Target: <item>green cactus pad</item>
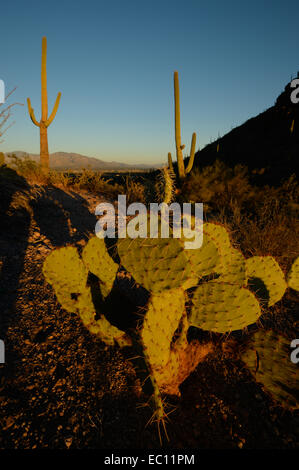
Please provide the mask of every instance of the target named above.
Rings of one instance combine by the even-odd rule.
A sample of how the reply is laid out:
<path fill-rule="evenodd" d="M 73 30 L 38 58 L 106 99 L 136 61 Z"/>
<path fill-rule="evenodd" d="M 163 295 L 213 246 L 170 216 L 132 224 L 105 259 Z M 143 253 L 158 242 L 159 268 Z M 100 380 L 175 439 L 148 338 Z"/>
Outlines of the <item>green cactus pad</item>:
<path fill-rule="evenodd" d="M 136 282 L 140 284 L 149 291 L 155 293 L 161 292 L 164 290 L 177 288 L 182 286 L 187 280 L 191 278 L 191 270 L 182 246 L 178 240 L 173 238 L 141 238 L 131 239 L 127 238 L 118 240 L 118 251 L 122 265 L 131 273 Z"/>
<path fill-rule="evenodd" d="M 80 258 L 76 248 L 72 247 L 66 247 L 55 250 L 49 254 L 44 263 L 43 268 L 43 272 L 46 279 L 54 288 L 57 299 L 63 308 L 68 311 L 79 314 L 83 323 L 91 332 L 100 336 L 101 340 L 112 346 L 116 340 L 121 345 L 127 345 L 131 343 L 126 340 L 126 334 L 109 323 L 103 315 L 97 320 L 95 320 L 96 312 L 93 303 L 90 289 L 87 285 L 88 270 Z"/>
<path fill-rule="evenodd" d="M 204 222 L 203 227 L 204 234 L 208 235 L 214 242 L 219 250 L 229 249 L 231 246 L 229 235 L 226 228 L 222 225 L 209 222 Z"/>
<path fill-rule="evenodd" d="M 229 235 L 225 227 L 219 224 L 209 223 L 205 223 L 203 229 L 205 234 L 211 238 L 216 246 L 220 255 L 219 263 L 214 270 L 220 274 L 221 274 L 220 282 L 225 282 L 238 285 L 241 287 L 246 285 L 246 280 L 245 259 L 241 252 L 231 246 Z"/>
<path fill-rule="evenodd" d="M 150 298 L 147 312 L 144 319 L 141 334 L 141 340 L 148 356 L 151 365 L 153 369 L 157 366 L 164 367 L 168 361 L 170 356 L 172 338 L 179 324 L 180 320 L 184 313 L 185 307 L 185 295 L 183 289 L 173 289 L 159 294 L 155 294 Z"/>
<path fill-rule="evenodd" d="M 53 287 L 57 296 L 57 297 L 63 308 L 71 312 L 76 312 L 78 307 L 78 299 L 80 295 L 84 293 L 88 298 L 86 284 L 87 283 L 88 271 L 81 259 L 75 247 L 64 247 L 55 250 L 50 253 L 46 259 L 43 266 L 43 273 L 46 279 Z"/>
<path fill-rule="evenodd" d="M 116 275 L 119 266 L 115 263 L 108 253 L 104 240 L 97 237 L 94 237 L 89 240 L 87 244 L 84 248 L 82 254 L 82 258 L 85 265 L 90 272 L 97 276 L 100 281 L 100 287 L 103 297 L 106 297 L 110 292 L 114 282 Z"/>
<path fill-rule="evenodd" d="M 258 302 L 252 293 L 245 288 L 240 288 L 239 286 L 226 283 L 220 283 L 219 280 L 213 280 L 201 285 L 195 290 L 192 303 L 193 304 L 189 318 L 190 325 L 206 330 L 221 333 L 242 329 L 247 326 L 256 322 L 261 313 Z"/>
<path fill-rule="evenodd" d="M 299 256 L 298 256 L 292 265 L 287 277 L 288 286 L 295 290 L 299 291 Z"/>
<path fill-rule="evenodd" d="M 257 381 L 261 383 L 264 387 L 266 392 L 269 392 L 273 397 L 276 400 L 286 407 L 294 409 L 299 407 L 299 365 L 292 362 L 290 357 L 292 350 L 290 346 L 291 341 L 273 331 L 269 331 L 259 330 L 254 334 L 249 343 L 246 350 L 241 354 L 241 359 L 246 365 Z"/>
<path fill-rule="evenodd" d="M 236 249 L 231 247 L 230 249 L 224 250 L 221 254 L 221 258 L 222 264 L 220 270 L 221 275 L 218 282 L 225 282 L 237 285 L 240 287 L 246 286 L 246 270 L 245 259 L 241 252 Z"/>
<path fill-rule="evenodd" d="M 255 256 L 246 260 L 246 276 L 248 280 L 248 284 L 257 289 L 257 294 L 264 297 L 268 300 L 268 305 L 271 306 L 280 300 L 283 296 L 287 287 L 287 284 L 285 280 L 284 275 L 280 267 L 274 258 L 270 256 Z M 262 281 L 263 285 L 259 286 L 259 280 Z"/>
<path fill-rule="evenodd" d="M 185 249 L 185 253 L 190 264 L 191 268 L 192 275 L 197 281 L 202 277 L 216 272 L 216 268 L 220 262 L 220 256 L 217 247 L 211 238 L 205 234 L 203 236 L 203 242 L 201 248 L 191 249 Z M 185 240 L 186 239 L 182 238 L 181 240 L 184 244 Z M 196 282 L 194 285 L 198 284 Z"/>

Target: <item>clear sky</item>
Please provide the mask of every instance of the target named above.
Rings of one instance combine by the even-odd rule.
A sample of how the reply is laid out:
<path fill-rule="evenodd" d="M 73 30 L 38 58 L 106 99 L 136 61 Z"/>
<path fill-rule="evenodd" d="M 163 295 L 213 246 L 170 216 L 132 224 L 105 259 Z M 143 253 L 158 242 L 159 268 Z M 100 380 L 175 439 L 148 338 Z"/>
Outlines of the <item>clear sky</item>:
<path fill-rule="evenodd" d="M 27 110 L 26 98 L 30 97 L 37 119 L 40 118 L 40 88 L 41 38 L 46 35 L 48 44 L 47 64 L 49 112 L 51 112 L 58 90 L 62 93 L 61 103 L 54 121 L 48 129 L 49 152 L 63 151 L 79 153 L 104 159 L 133 163 L 156 163 L 166 161 L 168 150 L 175 156 L 174 122 L 173 71 L 179 71 L 182 139 L 188 153 L 190 148 L 192 132 L 198 133 L 200 149 L 214 139 L 273 105 L 276 98 L 293 75 L 299 71 L 298 30 L 299 0 L 280 1 L 274 0 L 229 1 L 175 0 L 37 0 L 2 0 L 0 7 L 0 79 L 4 80 L 7 89 L 19 87 L 9 101 L 24 102 L 24 107 L 14 107 L 14 126 L 9 129 L 0 150 L 4 151 L 21 150 L 39 154 L 39 129 L 31 123 Z"/>

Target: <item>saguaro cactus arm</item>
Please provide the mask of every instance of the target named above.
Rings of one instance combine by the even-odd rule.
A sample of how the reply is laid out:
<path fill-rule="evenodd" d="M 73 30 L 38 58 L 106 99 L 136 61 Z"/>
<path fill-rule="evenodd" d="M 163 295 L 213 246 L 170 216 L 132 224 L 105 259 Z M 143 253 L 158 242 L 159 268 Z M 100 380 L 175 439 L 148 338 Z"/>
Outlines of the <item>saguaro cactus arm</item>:
<path fill-rule="evenodd" d="M 186 170 L 185 170 L 183 154 L 182 151 L 186 146 L 181 144 L 180 116 L 179 88 L 178 72 L 176 70 L 174 73 L 174 89 L 175 111 L 175 138 L 177 158 L 178 169 L 178 173 L 179 179 L 185 179 L 186 174 L 190 172 L 193 166 L 194 160 L 196 139 L 196 135 L 197 134 L 193 133 L 192 138 L 191 149 L 189 163 Z"/>
<path fill-rule="evenodd" d="M 28 111 L 31 119 L 32 121 L 36 126 L 40 127 L 40 123 L 37 121 L 35 117 L 34 110 L 31 106 L 30 98 L 27 98 Z"/>
<path fill-rule="evenodd" d="M 168 166 L 171 171 L 174 171 L 172 159 L 171 153 L 169 151 L 168 154 Z"/>
<path fill-rule="evenodd" d="M 185 171 L 182 151 L 184 147 L 181 143 L 180 117 L 180 113 L 179 90 L 179 86 L 178 73 L 176 70 L 174 73 L 174 89 L 175 111 L 175 137 L 177 157 L 179 178 L 185 178 Z"/>
<path fill-rule="evenodd" d="M 47 128 L 50 124 L 51 124 L 54 119 L 57 112 L 61 96 L 61 93 L 59 92 L 56 99 L 55 104 L 53 108 L 52 112 L 50 116 L 46 121 L 45 124 Z"/>
<path fill-rule="evenodd" d="M 192 139 L 190 152 L 190 156 L 188 165 L 186 169 L 186 174 L 187 174 L 191 171 L 193 166 L 195 153 L 196 138 L 196 134 L 195 131 L 192 135 Z"/>

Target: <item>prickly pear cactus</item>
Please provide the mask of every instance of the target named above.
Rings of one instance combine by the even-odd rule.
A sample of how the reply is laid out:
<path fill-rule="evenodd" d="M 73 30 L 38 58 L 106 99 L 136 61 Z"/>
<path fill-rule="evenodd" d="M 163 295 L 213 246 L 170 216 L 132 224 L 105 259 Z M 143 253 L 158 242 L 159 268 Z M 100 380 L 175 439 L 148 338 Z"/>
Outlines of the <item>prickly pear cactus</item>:
<path fill-rule="evenodd" d="M 106 297 L 110 292 L 112 288 L 119 266 L 112 259 L 109 255 L 105 244 L 104 240 L 97 237 L 94 237 L 89 240 L 87 244 L 84 248 L 82 254 L 82 259 L 89 272 L 97 276 L 100 282 L 100 287 L 103 297 Z"/>
<path fill-rule="evenodd" d="M 149 291 L 154 293 L 158 293 L 164 290 L 178 288 L 190 279 L 191 275 L 190 263 L 189 265 L 183 248 L 177 239 L 171 238 L 143 238 L 129 239 L 127 238 L 118 240 L 118 251 L 122 265 L 131 273 L 136 282 L 140 284 Z"/>
<path fill-rule="evenodd" d="M 246 365 L 256 380 L 262 384 L 266 392 L 270 393 L 274 399 L 284 406 L 292 409 L 299 408 L 299 364 L 294 364 L 290 359 L 291 351 L 290 345 L 291 341 L 273 331 L 269 331 L 259 330 L 253 335 L 248 344 L 247 348 L 241 355 L 241 359 Z"/>
<path fill-rule="evenodd" d="M 248 280 L 248 285 L 250 285 L 257 291 L 257 295 L 263 296 L 264 291 L 264 300 L 268 302 L 268 306 L 272 306 L 282 298 L 287 287 L 284 275 L 280 267 L 274 258 L 270 256 L 255 256 L 246 260 L 246 276 Z"/>
<path fill-rule="evenodd" d="M 208 236 L 204 234 L 202 246 L 200 248 L 192 249 L 185 249 L 185 253 L 191 268 L 192 275 L 195 280 L 194 285 L 198 284 L 199 279 L 210 274 L 217 272 L 217 267 L 220 262 L 220 255 L 217 247 L 213 240 Z M 185 238 L 181 240 L 185 243 Z"/>
<path fill-rule="evenodd" d="M 79 314 L 83 323 L 91 332 L 100 336 L 103 341 L 112 346 L 115 341 L 122 345 L 132 343 L 127 341 L 125 333 L 109 323 L 103 314 L 97 321 L 94 317 L 101 312 L 96 312 L 92 297 L 91 290 L 87 283 L 88 277 L 88 268 L 81 259 L 75 247 L 70 246 L 54 250 L 46 259 L 43 266 L 43 272 L 46 279 L 54 288 L 57 299 L 64 309 L 70 312 Z"/>
<path fill-rule="evenodd" d="M 159 294 L 152 295 L 149 302 L 147 312 L 144 319 L 141 334 L 141 340 L 149 358 L 152 367 L 164 367 L 169 360 L 170 354 L 170 346 L 174 334 L 179 325 L 180 320 L 184 312 L 185 306 L 185 295 L 183 289 L 177 289 L 167 290 Z"/>
<path fill-rule="evenodd" d="M 79 298 L 82 303 L 82 296 L 86 303 L 86 307 L 92 311 L 93 307 L 91 299 L 90 290 L 87 286 L 88 271 L 84 264 L 80 258 L 76 248 L 69 246 L 70 247 L 61 248 L 54 250 L 46 259 L 43 266 L 43 272 L 47 282 L 51 284 L 54 287 L 56 295 L 63 308 L 71 312 L 77 313 Z"/>
<path fill-rule="evenodd" d="M 299 256 L 298 256 L 292 265 L 287 277 L 288 286 L 295 290 L 299 291 Z"/>
<path fill-rule="evenodd" d="M 100 309 L 107 304 L 107 296 L 114 293 L 114 283 L 119 267 L 109 255 L 104 240 L 94 237 L 90 239 L 80 255 L 74 247 L 61 248 L 52 252 L 45 261 L 43 269 L 46 280 L 53 286 L 58 300 L 65 309 L 79 314 L 85 326 L 110 346 L 116 342 L 120 347 L 131 345 L 141 352 L 153 389 L 152 400 L 155 411 L 153 416 L 157 421 L 164 420 L 165 415 L 161 393 L 180 395 L 179 386 L 205 357 L 214 350 L 212 343 L 201 344 L 197 341 L 189 341 L 187 335 L 190 326 L 218 333 L 224 333 L 243 329 L 256 322 L 262 313 L 258 299 L 250 289 L 252 279 L 260 279 L 267 289 L 270 306 L 279 301 L 286 288 L 283 272 L 272 257 L 255 257 L 245 260 L 241 252 L 232 246 L 227 230 L 221 224 L 203 223 L 203 244 L 199 249 L 185 249 L 185 238 L 152 238 L 118 239 L 117 246 L 120 264 L 134 281 L 146 289 L 149 300 L 143 309 L 142 324 L 134 332 L 130 331 L 131 339 L 125 332 L 110 324 Z M 258 380 L 269 386 L 272 394 L 284 399 L 284 403 L 295 404 L 292 397 L 294 366 L 284 362 L 290 378 L 286 379 L 283 372 L 269 361 L 273 353 L 279 362 L 286 355 L 286 343 L 260 331 L 252 340 L 242 358 L 254 372 Z M 295 289 L 298 284 L 298 259 L 288 275 L 288 284 Z M 101 302 L 95 302 L 93 287 L 95 280 L 101 293 Z M 259 370 L 255 370 L 257 348 L 259 352 Z M 278 380 L 271 377 L 272 372 L 276 373 Z"/>
<path fill-rule="evenodd" d="M 218 280 L 213 280 L 198 286 L 194 294 L 192 302 L 193 303 L 189 319 L 190 325 L 206 330 L 222 333 L 238 330 L 256 322 L 261 313 L 258 301 L 250 291 L 237 285 L 222 283 Z"/>

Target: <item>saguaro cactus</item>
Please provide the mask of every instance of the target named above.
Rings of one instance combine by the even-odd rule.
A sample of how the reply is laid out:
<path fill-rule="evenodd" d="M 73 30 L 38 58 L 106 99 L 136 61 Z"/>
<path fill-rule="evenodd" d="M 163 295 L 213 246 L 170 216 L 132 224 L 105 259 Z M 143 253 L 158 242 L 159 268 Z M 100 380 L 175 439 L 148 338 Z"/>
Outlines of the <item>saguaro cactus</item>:
<path fill-rule="evenodd" d="M 33 123 L 40 128 L 40 161 L 43 171 L 47 173 L 49 170 L 49 155 L 48 146 L 47 129 L 54 119 L 58 108 L 61 95 L 61 92 L 58 93 L 54 107 L 50 116 L 48 117 L 47 83 L 46 62 L 47 46 L 47 42 L 46 37 L 42 37 L 42 49 L 41 72 L 41 119 L 39 123 L 35 117 L 34 110 L 31 106 L 30 98 L 27 98 L 28 109 L 30 117 Z"/>
<path fill-rule="evenodd" d="M 186 174 L 190 172 L 193 166 L 194 160 L 196 140 L 196 133 L 193 133 L 191 146 L 189 164 L 185 170 L 183 155 L 182 151 L 186 146 L 181 144 L 180 116 L 179 88 L 179 84 L 178 73 L 176 70 L 174 73 L 174 89 L 175 111 L 175 136 L 177 159 L 178 169 L 178 173 L 179 179 L 185 178 Z"/>

